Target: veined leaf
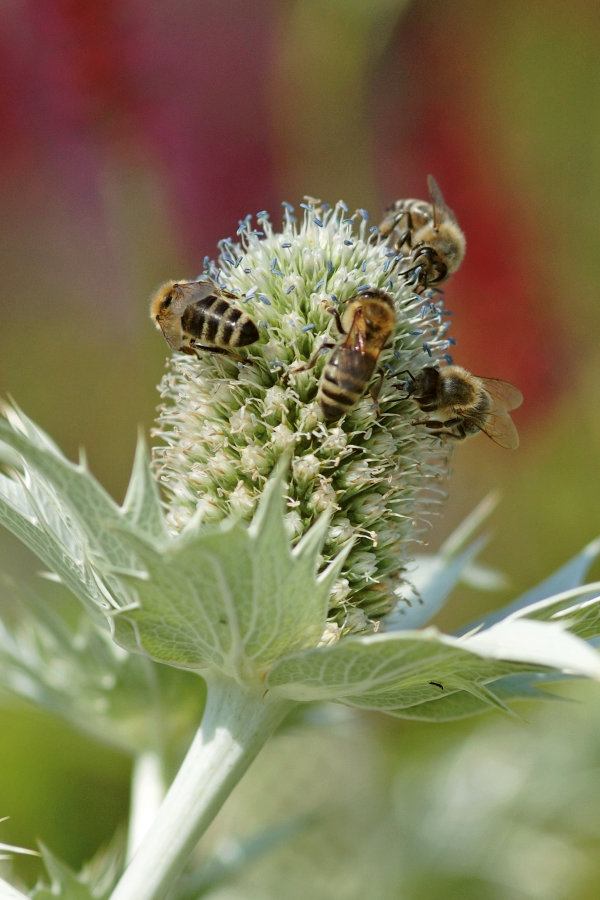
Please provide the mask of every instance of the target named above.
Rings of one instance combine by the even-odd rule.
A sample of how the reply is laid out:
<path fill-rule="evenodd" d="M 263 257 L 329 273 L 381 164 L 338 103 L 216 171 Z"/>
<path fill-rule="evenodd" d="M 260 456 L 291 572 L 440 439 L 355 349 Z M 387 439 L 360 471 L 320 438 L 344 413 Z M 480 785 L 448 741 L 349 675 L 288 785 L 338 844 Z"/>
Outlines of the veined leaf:
<path fill-rule="evenodd" d="M 281 655 L 317 644 L 325 628 L 328 593 L 344 559 L 338 558 L 321 577 L 317 577 L 318 557 L 328 519 L 321 519 L 293 551 L 285 534 L 282 497 L 282 473 L 269 481 L 257 512 L 261 527 L 228 521 L 217 526 L 188 529 L 179 538 L 166 542 L 159 553 L 150 543 L 126 531 L 120 536 L 140 573 L 121 574 L 135 592 L 137 603 L 114 616 L 115 636 L 133 650 L 133 641 L 152 657 L 181 667 L 201 669 L 214 666 L 243 678 L 265 671 Z"/>
<path fill-rule="evenodd" d="M 333 647 L 324 647 L 283 659 L 269 673 L 266 685 L 287 697 L 298 700 L 335 699 L 348 705 L 384 711 L 396 715 L 436 719 L 456 718 L 494 706 L 505 707 L 504 700 L 494 693 L 492 682 L 514 673 L 537 672 L 543 668 L 600 678 L 600 655 L 577 637 L 554 623 L 534 622 L 535 633 L 521 622 L 484 637 L 485 631 L 459 640 L 445 636 L 433 629 L 416 632 L 398 632 L 359 638 L 345 638 Z"/>

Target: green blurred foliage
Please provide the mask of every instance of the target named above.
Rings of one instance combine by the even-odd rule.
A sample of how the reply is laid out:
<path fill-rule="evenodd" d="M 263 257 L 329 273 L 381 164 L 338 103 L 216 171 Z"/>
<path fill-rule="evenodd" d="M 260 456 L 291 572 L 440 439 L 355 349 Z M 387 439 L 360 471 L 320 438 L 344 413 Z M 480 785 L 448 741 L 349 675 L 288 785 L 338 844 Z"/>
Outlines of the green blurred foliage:
<path fill-rule="evenodd" d="M 1 825 L 0 840 L 31 849 L 38 849 L 39 840 L 70 865 L 78 868 L 95 854 L 100 846 L 107 845 L 124 822 L 127 814 L 130 762 L 126 757 L 106 747 L 92 742 L 73 731 L 61 721 L 55 720 L 31 708 L 7 702 L 5 696 L 0 715 L 0 730 L 4 739 L 0 742 L 0 795 L 3 814 L 11 817 Z M 12 870 L 29 885 L 45 872 L 39 859 L 26 856 L 13 857 Z M 9 863 L 0 863 L 0 876 L 9 869 Z"/>

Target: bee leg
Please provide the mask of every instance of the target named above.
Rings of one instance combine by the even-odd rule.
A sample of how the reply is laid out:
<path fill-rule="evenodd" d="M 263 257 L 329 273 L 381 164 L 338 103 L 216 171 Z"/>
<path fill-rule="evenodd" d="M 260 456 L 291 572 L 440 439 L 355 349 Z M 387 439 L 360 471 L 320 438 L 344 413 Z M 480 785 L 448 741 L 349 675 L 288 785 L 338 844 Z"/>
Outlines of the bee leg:
<path fill-rule="evenodd" d="M 400 253 L 405 245 L 410 249 L 410 236 L 411 236 L 409 231 L 405 231 L 400 234 L 394 245 L 396 252 Z"/>
<path fill-rule="evenodd" d="M 468 427 L 466 421 L 463 417 L 454 417 L 442 423 L 445 429 L 450 429 L 443 432 L 448 434 L 456 440 L 462 440 L 471 435 L 476 433 L 481 429 L 475 424 L 474 426 Z"/>
<path fill-rule="evenodd" d="M 417 263 L 409 268 L 399 271 L 397 275 L 405 276 L 405 281 L 407 285 L 412 281 L 416 281 L 414 288 L 414 292 L 420 294 L 427 288 L 427 282 L 428 280 L 426 267 L 419 263 Z M 416 276 L 413 278 L 410 276 Z"/>
<path fill-rule="evenodd" d="M 395 385 L 396 389 L 401 390 L 403 389 L 406 390 L 406 399 L 410 398 L 414 394 L 416 380 L 413 374 L 407 369 L 406 369 L 396 373 L 398 376 L 407 375 L 411 385 L 407 385 L 406 379 L 402 385 L 398 384 Z"/>
<path fill-rule="evenodd" d="M 400 233 L 394 244 L 394 249 L 399 252 L 401 251 L 402 247 L 406 246 L 410 249 L 412 249 L 412 234 L 414 229 L 412 216 L 409 210 L 405 210 L 398 218 L 394 224 L 394 229 L 397 229 L 402 220 L 403 216 L 406 220 L 406 227 L 404 231 Z"/>
<path fill-rule="evenodd" d="M 192 345 L 194 351 L 201 351 L 216 354 L 226 355 L 237 361 L 252 363 L 252 361 L 247 359 L 227 348 L 208 346 L 197 344 Z M 201 355 L 197 353 L 198 356 Z"/>
<path fill-rule="evenodd" d="M 336 346 L 335 342 L 326 340 L 318 348 L 308 362 L 294 369 L 290 373 L 290 367 L 282 378 L 282 380 L 287 378 L 288 375 L 293 373 L 310 370 L 315 366 L 324 349 L 331 349 Z M 325 306 L 327 312 L 334 316 L 338 330 L 341 334 L 345 334 L 341 321 L 338 310 L 334 307 L 327 303 Z"/>
<path fill-rule="evenodd" d="M 440 257 L 438 252 L 432 247 L 428 245 L 423 245 L 419 251 L 417 260 L 424 256 L 426 264 L 421 263 L 423 272 L 422 282 L 425 289 L 430 284 L 437 284 L 442 282 L 447 278 L 448 274 L 447 266 Z"/>
<path fill-rule="evenodd" d="M 290 366 L 286 372 L 282 377 L 282 380 L 286 380 L 289 375 L 312 369 L 316 364 L 324 349 L 330 349 L 335 347 L 335 342 L 326 341 L 319 346 L 319 347 L 307 363 L 301 365 L 296 367 Z"/>
<path fill-rule="evenodd" d="M 325 306 L 326 310 L 334 317 L 338 331 L 341 335 L 345 335 L 347 333 L 343 327 L 340 315 L 338 310 L 334 307 L 327 303 Z"/>
<path fill-rule="evenodd" d="M 297 370 L 298 371 L 308 370 L 314 367 L 322 354 L 323 349 L 331 349 L 335 346 L 335 342 L 325 341 L 321 345 L 308 362 Z"/>
<path fill-rule="evenodd" d="M 406 276 L 406 281 L 410 281 L 410 276 L 415 276 L 417 283 L 414 289 L 419 294 L 426 290 L 429 284 L 434 284 L 444 280 L 447 273 L 447 268 L 441 261 L 438 254 L 434 248 L 421 241 L 412 247 L 411 259 L 412 265 L 407 269 L 402 270 L 398 274 Z"/>
<path fill-rule="evenodd" d="M 446 436 L 458 440 L 462 439 L 465 435 L 460 433 L 460 427 L 457 434 L 456 428 L 461 425 L 462 421 L 460 417 L 456 417 L 444 421 L 432 419 L 417 420 L 413 420 L 412 425 L 422 425 L 432 430 L 436 436 Z"/>
<path fill-rule="evenodd" d="M 410 250 L 412 250 L 412 239 L 413 227 L 411 214 L 407 212 L 406 214 L 407 222 L 407 227 L 405 231 L 400 234 L 394 246 L 399 253 L 405 245 Z"/>
<path fill-rule="evenodd" d="M 456 416 L 445 420 L 441 423 L 445 428 L 452 427 L 460 426 L 463 422 L 463 420 L 460 416 Z"/>
<path fill-rule="evenodd" d="M 378 399 L 381 389 L 383 385 L 384 377 L 384 373 L 380 371 L 378 381 L 375 386 L 371 389 L 370 394 L 374 404 L 376 417 L 379 418 L 380 416 L 380 411 Z"/>
<path fill-rule="evenodd" d="M 437 436 L 440 437 L 446 437 L 454 441 L 460 441 L 464 439 L 465 435 L 459 434 L 454 431 L 446 430 L 441 430 L 436 432 L 432 432 Z"/>

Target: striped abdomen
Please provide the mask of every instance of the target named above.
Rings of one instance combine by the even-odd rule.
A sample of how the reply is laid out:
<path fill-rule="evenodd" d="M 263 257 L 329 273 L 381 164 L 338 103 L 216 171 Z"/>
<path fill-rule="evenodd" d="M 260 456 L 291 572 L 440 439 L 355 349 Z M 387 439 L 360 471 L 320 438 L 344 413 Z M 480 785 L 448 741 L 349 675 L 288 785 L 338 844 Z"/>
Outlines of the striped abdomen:
<path fill-rule="evenodd" d="M 365 353 L 354 347 L 346 346 L 342 343 L 334 349 L 321 375 L 317 396 L 325 419 L 329 421 L 339 419 L 357 403 L 363 394 L 376 366 L 378 354 Z"/>
<path fill-rule="evenodd" d="M 187 305 L 182 315 L 181 322 L 183 330 L 192 337 L 194 346 L 206 347 L 231 348 L 245 346 L 253 343 L 259 339 L 258 328 L 252 319 L 240 309 L 232 305 L 222 296 L 212 294 Z"/>

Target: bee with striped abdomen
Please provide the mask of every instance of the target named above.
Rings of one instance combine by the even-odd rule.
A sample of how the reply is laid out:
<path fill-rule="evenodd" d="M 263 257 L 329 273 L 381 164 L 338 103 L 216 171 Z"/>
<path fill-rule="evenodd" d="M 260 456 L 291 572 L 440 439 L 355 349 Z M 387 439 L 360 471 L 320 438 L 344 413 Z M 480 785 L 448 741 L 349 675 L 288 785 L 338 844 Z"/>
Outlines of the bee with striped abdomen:
<path fill-rule="evenodd" d="M 241 359 L 233 350 L 252 344 L 259 339 L 258 329 L 252 318 L 232 303 L 234 295 L 222 289 L 208 277 L 197 281 L 187 282 L 170 281 L 160 287 L 152 297 L 150 305 L 150 315 L 171 349 L 197 356 L 200 351 L 229 354 Z"/>
<path fill-rule="evenodd" d="M 380 354 L 393 335 L 396 323 L 394 302 L 390 294 L 380 289 L 372 289 L 356 295 L 346 302 L 341 318 L 337 310 L 329 309 L 335 317 L 338 329 L 344 337 L 334 348 L 321 374 L 317 397 L 326 421 L 333 421 L 340 418 L 354 406 L 362 396 L 376 368 Z M 372 395 L 376 401 L 378 391 Z"/>
<path fill-rule="evenodd" d="M 501 447 L 515 450 L 519 445 L 518 432 L 508 412 L 520 406 L 523 400 L 522 394 L 514 385 L 502 380 L 473 375 L 462 367 L 450 365 L 440 369 L 434 366 L 427 366 L 415 375 L 407 371 L 409 382 L 406 388 L 408 396 L 412 397 L 423 412 L 436 414 L 435 418 L 424 419 L 414 423 L 425 425 L 434 435 L 460 440 L 482 431 Z"/>
<path fill-rule="evenodd" d="M 419 290 L 440 284 L 459 268 L 465 256 L 466 240 L 453 212 L 446 204 L 440 189 L 433 176 L 429 175 L 427 180 L 432 203 L 413 199 L 398 200 L 387 209 L 385 217 L 379 227 L 380 232 L 399 253 L 405 247 L 409 249 L 408 267 L 401 274 L 415 274 Z"/>

